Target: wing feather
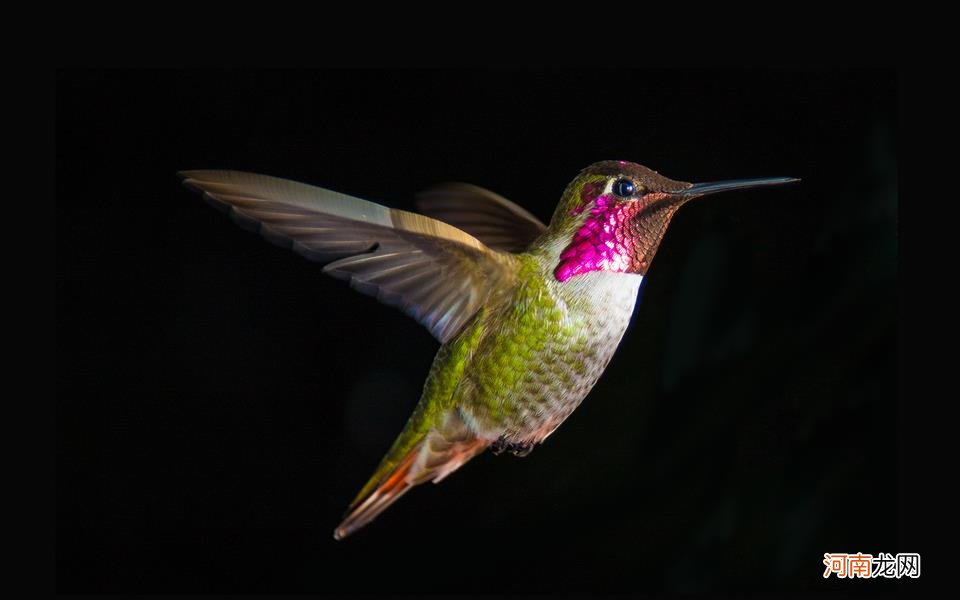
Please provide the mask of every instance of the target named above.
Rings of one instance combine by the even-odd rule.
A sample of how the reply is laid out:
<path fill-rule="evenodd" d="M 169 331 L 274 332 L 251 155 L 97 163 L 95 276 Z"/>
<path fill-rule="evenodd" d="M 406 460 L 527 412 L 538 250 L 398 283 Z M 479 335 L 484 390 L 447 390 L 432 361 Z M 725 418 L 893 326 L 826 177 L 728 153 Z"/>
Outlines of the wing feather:
<path fill-rule="evenodd" d="M 504 252 L 493 249 L 472 235 L 454 226 L 423 215 L 392 209 L 330 190 L 273 177 L 236 171 L 197 170 L 181 172 L 185 185 L 202 193 L 208 202 L 225 211 L 242 226 L 259 232 L 271 242 L 291 249 L 309 259 L 327 263 L 323 272 L 350 282 L 351 287 L 400 309 L 425 326 L 442 343 L 452 339 L 492 293 L 513 280 L 517 259 Z"/>
<path fill-rule="evenodd" d="M 462 183 L 444 183 L 423 191 L 417 195 L 418 208 L 425 214 L 463 230 L 493 249 L 508 252 L 521 252 L 546 230 L 546 226 L 528 211 L 499 195 L 480 187 Z"/>

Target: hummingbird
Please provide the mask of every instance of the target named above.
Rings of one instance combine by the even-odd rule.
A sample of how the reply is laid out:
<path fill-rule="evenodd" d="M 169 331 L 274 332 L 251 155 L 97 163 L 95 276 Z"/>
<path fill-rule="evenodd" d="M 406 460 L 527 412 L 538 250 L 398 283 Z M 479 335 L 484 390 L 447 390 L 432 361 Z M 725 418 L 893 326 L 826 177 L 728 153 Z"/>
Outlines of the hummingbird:
<path fill-rule="evenodd" d="M 339 541 L 372 521 L 413 487 L 428 481 L 437 483 L 486 450 L 523 456 L 550 436 L 581 403 L 607 367 L 629 324 L 641 284 L 675 212 L 690 200 L 715 193 L 796 182 L 788 177 L 745 179 L 697 184 L 669 179 L 642 165 L 625 161 L 600 161 L 582 170 L 565 188 L 548 226 L 516 204 L 484 188 L 462 183 L 440 184 L 417 194 L 419 214 L 387 207 L 338 192 L 269 176 L 229 170 L 192 170 L 180 172 L 183 183 L 245 227 L 324 266 L 324 273 L 348 281 L 351 287 L 399 309 L 421 323 L 441 344 L 412 415 L 365 485 L 350 504 L 333 537 Z"/>

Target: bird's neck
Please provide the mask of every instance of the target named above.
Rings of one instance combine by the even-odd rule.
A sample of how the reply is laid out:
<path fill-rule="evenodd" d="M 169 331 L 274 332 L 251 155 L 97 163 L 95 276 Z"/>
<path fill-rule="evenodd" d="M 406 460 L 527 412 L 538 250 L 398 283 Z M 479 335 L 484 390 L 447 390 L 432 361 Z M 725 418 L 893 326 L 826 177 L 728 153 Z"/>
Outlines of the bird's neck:
<path fill-rule="evenodd" d="M 598 272 L 645 274 L 672 217 L 679 204 L 663 203 L 670 197 L 664 193 L 650 193 L 637 200 L 624 202 L 604 188 L 605 178 L 583 177 L 574 181 L 565 193 L 547 231 L 533 246 L 532 251 L 540 253 L 545 261 L 553 260 L 553 277 L 563 284 L 587 273 Z"/>
<path fill-rule="evenodd" d="M 562 235 L 552 235 L 548 232 L 529 249 L 526 255 L 536 266 L 536 276 L 546 282 L 552 296 L 573 312 L 599 312 L 612 308 L 628 317 L 632 311 L 643 276 L 639 274 L 599 270 L 581 273 L 562 281 L 556 275 L 557 265 L 562 263 L 561 256 L 569 245 L 571 239 Z"/>

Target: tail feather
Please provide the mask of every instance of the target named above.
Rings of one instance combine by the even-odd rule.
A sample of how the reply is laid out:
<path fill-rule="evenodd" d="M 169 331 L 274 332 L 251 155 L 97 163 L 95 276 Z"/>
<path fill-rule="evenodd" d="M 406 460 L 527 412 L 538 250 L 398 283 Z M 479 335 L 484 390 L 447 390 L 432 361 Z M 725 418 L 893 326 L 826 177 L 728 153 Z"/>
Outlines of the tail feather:
<path fill-rule="evenodd" d="M 369 523 L 413 487 L 430 480 L 438 482 L 488 447 L 490 442 L 471 433 L 461 422 L 458 427 L 432 430 L 408 452 L 369 494 L 361 494 L 350 507 L 348 514 L 334 532 L 334 538 L 339 541 Z M 449 419 L 445 425 L 451 424 Z"/>
<path fill-rule="evenodd" d="M 411 450 L 389 477 L 361 502 L 359 498 L 351 505 L 349 513 L 334 532 L 334 539 L 340 540 L 369 523 L 394 502 L 415 485 L 409 481 L 411 469 L 422 445 L 422 443 Z"/>

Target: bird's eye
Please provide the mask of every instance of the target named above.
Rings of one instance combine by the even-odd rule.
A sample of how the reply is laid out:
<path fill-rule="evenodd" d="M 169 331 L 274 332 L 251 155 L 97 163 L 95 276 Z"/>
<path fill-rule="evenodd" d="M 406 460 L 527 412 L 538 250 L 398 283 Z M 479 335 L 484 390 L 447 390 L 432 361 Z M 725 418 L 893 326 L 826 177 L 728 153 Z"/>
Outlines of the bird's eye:
<path fill-rule="evenodd" d="M 625 178 L 621 178 L 614 182 L 612 189 L 613 193 L 619 197 L 626 198 L 633 196 L 636 191 L 636 187 L 633 182 Z"/>

